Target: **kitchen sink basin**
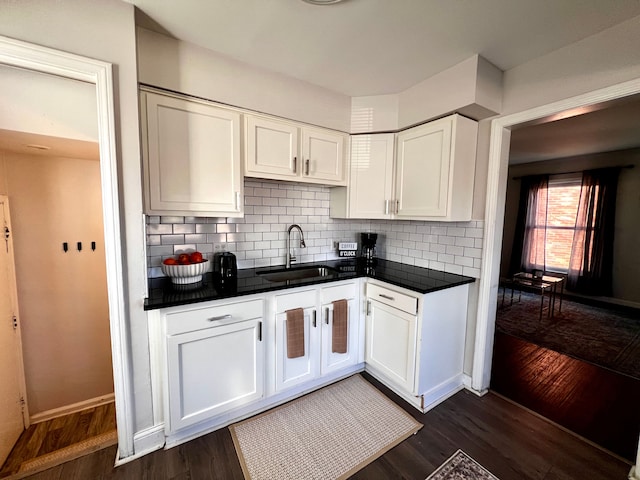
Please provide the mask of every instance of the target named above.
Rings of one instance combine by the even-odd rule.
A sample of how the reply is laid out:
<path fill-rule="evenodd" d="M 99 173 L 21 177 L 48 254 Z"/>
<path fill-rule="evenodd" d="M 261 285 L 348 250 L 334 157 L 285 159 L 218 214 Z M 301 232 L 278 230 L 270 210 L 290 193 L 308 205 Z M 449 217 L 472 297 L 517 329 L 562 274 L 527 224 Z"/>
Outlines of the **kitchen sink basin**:
<path fill-rule="evenodd" d="M 257 272 L 258 275 L 269 281 L 276 282 L 280 282 L 305 279 L 330 277 L 338 274 L 337 270 L 327 266 L 316 266 L 312 267 L 304 267 Z"/>

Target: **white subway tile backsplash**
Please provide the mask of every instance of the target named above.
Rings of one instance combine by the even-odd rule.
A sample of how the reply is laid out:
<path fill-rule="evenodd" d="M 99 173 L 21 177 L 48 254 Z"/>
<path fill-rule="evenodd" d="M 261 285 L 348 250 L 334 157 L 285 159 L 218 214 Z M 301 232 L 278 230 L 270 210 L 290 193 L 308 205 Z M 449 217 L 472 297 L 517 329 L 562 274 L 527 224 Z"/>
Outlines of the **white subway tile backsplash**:
<path fill-rule="evenodd" d="M 251 268 L 285 264 L 286 232 L 289 225 L 297 222 L 304 230 L 307 249 L 295 248 L 298 263 L 338 258 L 333 242 L 344 241 L 360 241 L 360 232 L 378 232 L 377 256 L 390 260 L 478 278 L 480 274 L 484 221 L 458 222 L 434 222 L 382 220 L 350 220 L 329 218 L 330 188 L 321 186 L 247 179 L 244 186 L 244 218 L 220 218 L 157 216 L 146 216 L 148 272 L 150 278 L 163 276 L 160 267 L 162 260 L 181 251 L 199 250 L 208 258 L 212 258 L 215 244 L 225 244 L 225 250 L 235 253 L 238 261 L 238 268 Z M 299 240 L 296 234 L 291 240 L 295 246 Z"/>
<path fill-rule="evenodd" d="M 176 235 L 172 234 L 170 235 L 162 235 L 161 238 L 161 244 L 170 245 L 180 244 L 184 243 L 184 235 Z"/>

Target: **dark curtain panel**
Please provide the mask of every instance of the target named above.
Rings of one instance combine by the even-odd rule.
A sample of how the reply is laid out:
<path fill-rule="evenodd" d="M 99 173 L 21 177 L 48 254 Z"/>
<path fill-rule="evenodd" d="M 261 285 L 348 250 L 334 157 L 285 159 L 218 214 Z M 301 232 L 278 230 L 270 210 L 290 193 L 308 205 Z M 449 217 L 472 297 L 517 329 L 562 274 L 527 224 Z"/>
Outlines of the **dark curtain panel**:
<path fill-rule="evenodd" d="M 613 240 L 614 236 L 616 199 L 619 168 L 584 171 L 579 203 L 566 288 L 581 293 L 595 295 L 610 296 L 612 291 Z"/>
<path fill-rule="evenodd" d="M 545 246 L 548 188 L 548 175 L 523 176 L 521 184 L 519 207 L 510 266 L 510 275 L 523 270 L 530 272 L 537 269 L 544 270 L 545 258 Z"/>

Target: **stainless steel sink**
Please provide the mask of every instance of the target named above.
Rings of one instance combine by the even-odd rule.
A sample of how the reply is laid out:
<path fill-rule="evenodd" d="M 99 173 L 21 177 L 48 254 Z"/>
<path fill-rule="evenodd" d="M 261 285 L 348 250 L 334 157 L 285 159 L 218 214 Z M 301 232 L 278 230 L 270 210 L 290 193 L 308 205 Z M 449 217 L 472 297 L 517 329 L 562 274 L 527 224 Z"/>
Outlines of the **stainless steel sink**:
<path fill-rule="evenodd" d="M 337 270 L 327 266 L 315 266 L 313 267 L 304 267 L 256 272 L 256 274 L 269 281 L 274 282 L 281 282 L 295 280 L 328 277 L 338 274 Z"/>

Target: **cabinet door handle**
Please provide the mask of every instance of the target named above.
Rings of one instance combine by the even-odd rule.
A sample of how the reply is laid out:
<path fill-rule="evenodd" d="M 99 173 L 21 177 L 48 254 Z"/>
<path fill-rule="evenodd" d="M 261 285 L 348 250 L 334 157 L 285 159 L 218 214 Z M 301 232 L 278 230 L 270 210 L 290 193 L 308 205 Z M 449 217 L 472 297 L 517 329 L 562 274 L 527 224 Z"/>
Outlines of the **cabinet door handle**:
<path fill-rule="evenodd" d="M 312 313 L 312 322 L 314 329 L 317 325 L 316 310 L 314 309 Z"/>
<path fill-rule="evenodd" d="M 394 299 L 395 298 L 384 294 L 379 294 L 379 296 L 388 300 L 389 300 L 393 301 Z"/>
<path fill-rule="evenodd" d="M 258 325 L 258 341 L 262 342 L 262 321 L 260 321 Z"/>
<path fill-rule="evenodd" d="M 304 174 L 308 176 L 310 171 L 310 159 L 307 159 L 305 163 L 306 173 Z"/>
<path fill-rule="evenodd" d="M 213 322 L 211 321 L 216 321 L 221 320 L 233 318 L 231 314 L 224 314 L 226 315 L 222 315 L 214 317 L 209 318 L 208 321 Z"/>
<path fill-rule="evenodd" d="M 293 173 L 297 173 L 297 157 L 294 157 L 293 160 Z"/>
<path fill-rule="evenodd" d="M 389 214 L 389 200 L 385 200 L 384 214 L 387 215 Z"/>
<path fill-rule="evenodd" d="M 395 214 L 398 214 L 399 212 L 399 200 L 396 200 L 395 203 Z"/>
<path fill-rule="evenodd" d="M 241 208 L 241 203 L 240 192 L 236 192 L 236 210 L 240 210 Z"/>
<path fill-rule="evenodd" d="M 325 309 L 325 322 L 328 326 L 329 322 L 329 309 L 327 306 Z"/>
<path fill-rule="evenodd" d="M 371 311 L 371 303 L 368 299 L 366 302 L 366 314 L 367 316 L 370 315 Z"/>

